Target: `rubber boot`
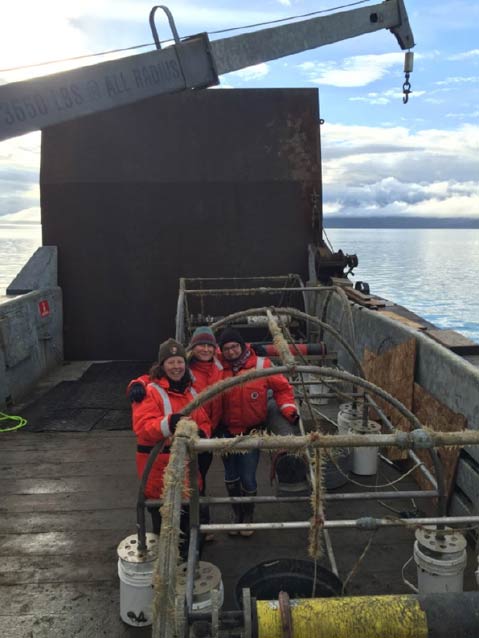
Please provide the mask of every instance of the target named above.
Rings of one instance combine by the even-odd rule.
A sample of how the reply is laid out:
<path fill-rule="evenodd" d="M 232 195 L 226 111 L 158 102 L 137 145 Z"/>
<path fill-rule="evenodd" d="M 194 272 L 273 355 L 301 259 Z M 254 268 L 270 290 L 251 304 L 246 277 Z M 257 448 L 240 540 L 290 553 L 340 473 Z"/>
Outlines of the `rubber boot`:
<path fill-rule="evenodd" d="M 253 503 L 243 503 L 243 523 L 252 523 L 254 514 L 255 504 Z M 252 497 L 257 495 L 257 490 L 252 491 L 248 491 L 242 488 L 241 492 L 243 496 L 247 496 Z M 254 534 L 254 530 L 240 530 L 240 535 L 244 537 L 249 537 Z"/>
<path fill-rule="evenodd" d="M 237 497 L 241 496 L 241 483 L 239 478 L 234 481 L 225 481 L 226 488 L 228 493 L 230 497 Z M 233 523 L 239 523 L 243 522 L 243 508 L 242 504 L 238 503 L 239 504 L 232 504 L 233 515 L 232 520 Z M 234 530 L 231 530 L 227 533 L 232 536 L 238 535 L 238 532 Z"/>

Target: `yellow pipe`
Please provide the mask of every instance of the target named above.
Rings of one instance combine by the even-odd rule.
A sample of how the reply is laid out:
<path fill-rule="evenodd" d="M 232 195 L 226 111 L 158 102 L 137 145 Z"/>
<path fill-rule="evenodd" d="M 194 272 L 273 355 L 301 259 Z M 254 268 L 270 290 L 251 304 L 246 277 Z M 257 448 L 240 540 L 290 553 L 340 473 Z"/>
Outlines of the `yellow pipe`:
<path fill-rule="evenodd" d="M 427 638 L 428 632 L 426 615 L 421 609 L 416 597 L 409 595 L 379 596 L 305 599 L 290 600 L 293 634 L 294 638 Z M 278 601 L 257 601 L 258 638 L 283 638 Z"/>

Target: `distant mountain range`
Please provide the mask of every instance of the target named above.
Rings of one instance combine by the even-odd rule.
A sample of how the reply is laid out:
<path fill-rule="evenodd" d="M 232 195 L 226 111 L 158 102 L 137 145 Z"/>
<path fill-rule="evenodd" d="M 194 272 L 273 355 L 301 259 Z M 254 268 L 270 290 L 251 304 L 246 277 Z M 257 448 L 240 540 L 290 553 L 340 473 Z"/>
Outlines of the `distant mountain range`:
<path fill-rule="evenodd" d="M 324 215 L 324 225 L 326 229 L 331 228 L 438 228 L 476 229 L 479 228 L 479 217 L 464 217 L 458 218 L 397 216 L 385 217 L 334 216 L 330 215 Z M 31 208 L 22 210 L 12 214 L 0 216 L 0 223 L 17 224 L 40 224 L 40 210 L 37 206 Z"/>
<path fill-rule="evenodd" d="M 479 217 L 471 218 L 413 217 L 359 217 L 355 216 L 341 217 L 325 215 L 323 220 L 325 228 L 390 228 L 465 228 L 474 229 L 479 228 Z"/>

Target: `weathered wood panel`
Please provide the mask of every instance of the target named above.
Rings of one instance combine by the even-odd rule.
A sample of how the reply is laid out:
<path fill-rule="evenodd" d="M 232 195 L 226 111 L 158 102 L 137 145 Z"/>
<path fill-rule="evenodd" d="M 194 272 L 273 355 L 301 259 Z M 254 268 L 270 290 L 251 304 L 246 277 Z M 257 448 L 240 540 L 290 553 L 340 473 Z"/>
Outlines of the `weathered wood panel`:
<path fill-rule="evenodd" d="M 416 342 L 413 338 L 378 355 L 365 349 L 363 363 L 367 379 L 382 388 L 404 404 L 406 408 L 412 410 L 416 348 Z M 399 414 L 397 410 L 381 399 L 376 399 L 379 405 L 395 427 L 400 430 L 409 431 L 410 427 L 409 421 Z M 387 448 L 387 456 L 392 459 L 399 459 L 406 458 L 406 453 L 396 448 Z"/>
<path fill-rule="evenodd" d="M 435 431 L 455 432 L 466 429 L 467 422 L 464 416 L 454 412 L 426 391 L 418 384 L 414 384 L 414 394 L 413 411 L 423 425 Z M 435 448 L 443 467 L 446 493 L 449 497 L 454 486 L 454 480 L 456 468 L 461 448 L 453 447 Z M 428 468 L 434 473 L 430 456 L 426 451 L 418 450 L 417 454 Z M 429 487 L 429 483 L 420 472 L 416 471 L 414 475 L 419 485 L 425 489 Z"/>

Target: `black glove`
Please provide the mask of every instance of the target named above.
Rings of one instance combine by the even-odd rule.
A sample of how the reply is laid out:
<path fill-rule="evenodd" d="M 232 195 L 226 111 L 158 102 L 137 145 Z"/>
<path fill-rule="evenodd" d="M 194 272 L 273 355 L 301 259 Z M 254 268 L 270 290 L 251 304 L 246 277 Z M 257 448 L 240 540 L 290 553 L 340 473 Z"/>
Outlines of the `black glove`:
<path fill-rule="evenodd" d="M 179 413 L 172 413 L 169 419 L 169 428 L 172 436 L 175 433 L 176 427 L 178 423 L 183 417 L 185 415 L 183 415 Z"/>
<path fill-rule="evenodd" d="M 207 436 L 206 433 L 200 428 L 198 428 L 198 436 L 203 439 L 208 437 Z"/>
<path fill-rule="evenodd" d="M 135 402 L 136 403 L 141 403 L 146 395 L 146 390 L 143 384 L 139 382 L 135 382 L 131 387 L 129 391 L 129 398 L 131 403 Z"/>

